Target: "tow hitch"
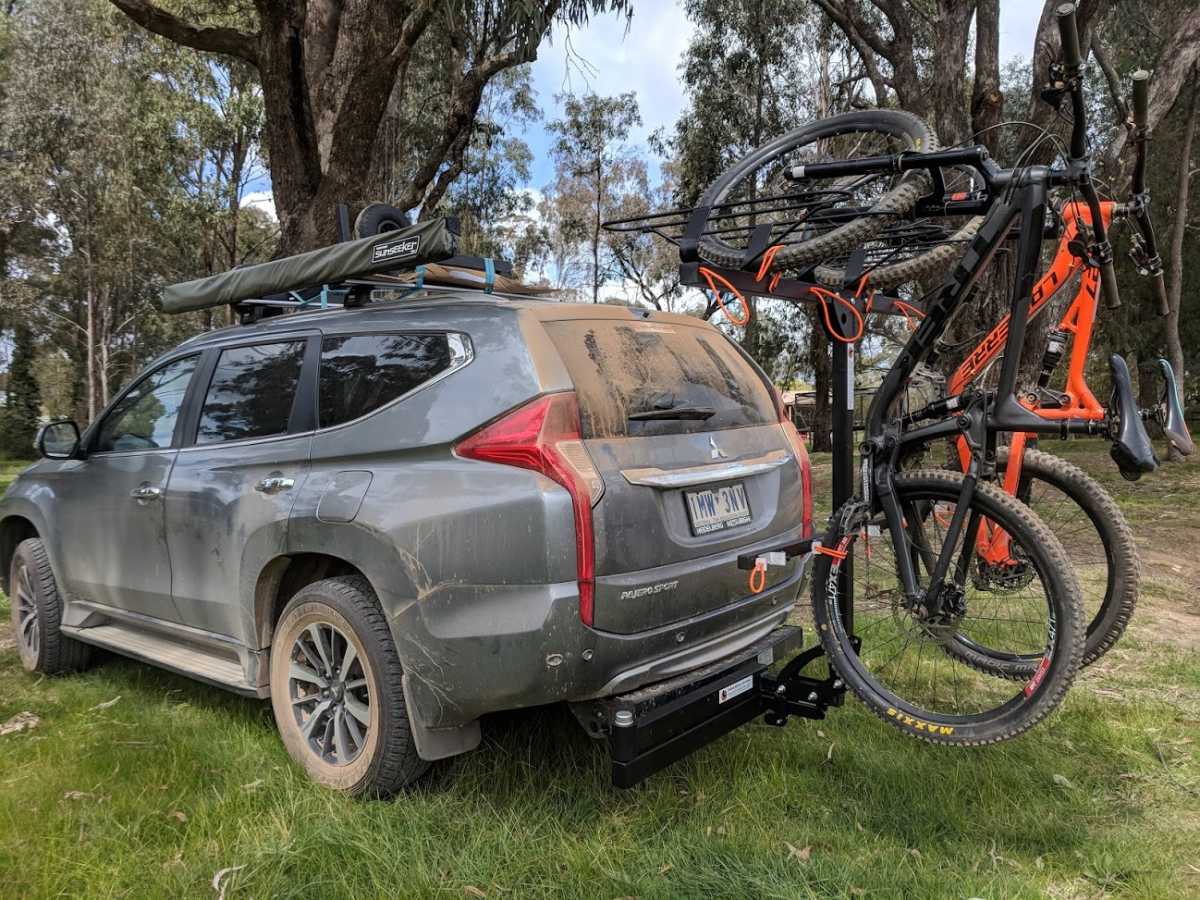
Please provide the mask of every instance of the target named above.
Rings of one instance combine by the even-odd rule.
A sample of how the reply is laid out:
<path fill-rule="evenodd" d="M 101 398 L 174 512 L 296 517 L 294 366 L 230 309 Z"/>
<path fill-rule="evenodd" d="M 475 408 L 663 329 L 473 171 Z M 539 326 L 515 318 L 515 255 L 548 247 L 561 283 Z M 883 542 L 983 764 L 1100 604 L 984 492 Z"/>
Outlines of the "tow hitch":
<path fill-rule="evenodd" d="M 799 626 L 781 626 L 742 651 L 687 674 L 622 695 L 573 705 L 575 713 L 590 731 L 606 734 L 612 759 L 612 784 L 619 788 L 630 788 L 656 772 L 761 715 L 767 724 L 783 727 L 790 716 L 824 719 L 827 707 L 841 704 L 846 689 L 838 677 L 812 678 L 799 673 L 823 654 L 819 646 L 798 653 L 804 639 Z M 796 653 L 777 674 L 770 673 L 770 667 Z"/>

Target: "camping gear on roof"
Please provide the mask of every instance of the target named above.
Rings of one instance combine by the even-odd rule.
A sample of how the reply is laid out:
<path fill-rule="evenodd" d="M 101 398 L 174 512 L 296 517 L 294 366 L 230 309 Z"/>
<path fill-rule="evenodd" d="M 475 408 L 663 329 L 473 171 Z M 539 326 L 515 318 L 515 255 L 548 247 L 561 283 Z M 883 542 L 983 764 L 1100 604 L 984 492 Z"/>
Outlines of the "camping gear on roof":
<path fill-rule="evenodd" d="M 337 244 L 293 256 L 232 270 L 212 276 L 168 286 L 162 291 L 161 308 L 168 313 L 179 313 L 208 308 L 324 284 L 338 283 L 350 279 L 443 260 L 455 256 L 459 224 L 453 217 L 424 221 L 408 227 Z"/>

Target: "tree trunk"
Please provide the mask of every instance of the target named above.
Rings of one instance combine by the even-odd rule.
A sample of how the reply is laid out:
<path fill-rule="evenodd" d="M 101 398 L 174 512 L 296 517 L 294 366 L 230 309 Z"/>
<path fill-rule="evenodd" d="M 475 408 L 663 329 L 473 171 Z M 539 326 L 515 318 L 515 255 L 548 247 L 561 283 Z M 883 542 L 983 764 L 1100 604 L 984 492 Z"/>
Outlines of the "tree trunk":
<path fill-rule="evenodd" d="M 832 362 L 830 352 L 830 341 L 825 332 L 819 307 L 815 304 L 805 304 L 810 324 L 809 365 L 813 373 L 814 407 L 812 427 L 812 449 L 816 451 L 831 451 L 832 411 Z"/>
<path fill-rule="evenodd" d="M 95 321 L 96 302 L 89 263 L 88 270 L 86 292 L 86 364 L 87 386 L 87 402 L 88 422 L 94 421 L 97 413 L 96 396 L 96 387 L 97 383 L 96 372 L 95 336 L 96 332 Z"/>
<path fill-rule="evenodd" d="M 592 225 L 591 245 L 592 253 L 592 299 L 594 304 L 599 303 L 599 289 L 601 279 L 599 265 L 599 252 L 602 212 L 603 194 L 603 160 L 598 156 L 596 160 L 595 171 L 596 184 L 594 218 Z"/>
<path fill-rule="evenodd" d="M 1165 325 L 1168 357 L 1175 374 L 1181 396 L 1184 388 L 1184 358 L 1179 329 L 1183 282 L 1183 255 L 1189 205 L 1189 183 L 1192 176 L 1191 159 L 1198 115 L 1200 111 L 1200 88 L 1193 70 L 1191 97 L 1182 145 L 1179 149 L 1179 168 L 1170 237 L 1170 261 L 1168 271 L 1168 289 L 1169 311 Z M 1172 445 L 1169 449 L 1168 460 L 1180 462 L 1183 458 Z"/>
<path fill-rule="evenodd" d="M 109 0 L 139 25 L 180 45 L 239 58 L 258 69 L 265 107 L 264 140 L 269 150 L 273 192 L 281 230 L 281 254 L 298 253 L 336 240 L 336 205 L 342 202 L 358 204 L 377 199 L 388 200 L 405 209 L 414 209 L 446 187 L 458 171 L 487 83 L 500 72 L 535 59 L 537 46 L 559 12 L 562 0 L 517 4 L 519 10 L 484 22 L 482 34 L 467 33 L 468 25 L 435 0 L 416 0 L 404 4 L 374 0 L 256 0 L 260 31 L 249 34 L 230 27 L 198 27 L 147 0 Z M 456 78 L 442 121 L 407 184 L 397 185 L 395 197 L 368 197 L 374 152 L 389 103 L 404 93 L 407 70 L 414 48 L 437 16 L 439 33 L 457 47 L 472 47 L 463 57 L 467 69 Z M 573 22 L 585 14 L 576 8 L 569 14 Z"/>

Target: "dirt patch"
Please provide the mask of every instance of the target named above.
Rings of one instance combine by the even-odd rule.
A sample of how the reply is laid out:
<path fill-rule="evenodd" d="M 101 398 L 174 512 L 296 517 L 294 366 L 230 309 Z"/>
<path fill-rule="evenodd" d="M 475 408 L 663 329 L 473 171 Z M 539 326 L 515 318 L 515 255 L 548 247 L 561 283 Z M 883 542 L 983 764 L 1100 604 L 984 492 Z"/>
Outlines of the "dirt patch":
<path fill-rule="evenodd" d="M 1172 645 L 1188 651 L 1200 650 L 1200 615 L 1177 609 L 1160 602 L 1153 607 L 1152 615 L 1143 615 L 1141 619 L 1144 630 L 1155 641 Z M 1135 620 L 1139 617 L 1135 614 Z"/>
<path fill-rule="evenodd" d="M 15 649 L 16 644 L 11 624 L 6 616 L 0 623 L 0 652 Z"/>

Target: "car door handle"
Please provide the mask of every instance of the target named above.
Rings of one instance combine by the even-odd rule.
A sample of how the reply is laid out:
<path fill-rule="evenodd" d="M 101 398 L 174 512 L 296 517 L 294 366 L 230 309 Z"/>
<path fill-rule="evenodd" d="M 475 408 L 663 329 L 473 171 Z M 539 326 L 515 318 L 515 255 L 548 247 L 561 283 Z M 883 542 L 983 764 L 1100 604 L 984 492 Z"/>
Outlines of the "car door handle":
<path fill-rule="evenodd" d="M 255 490 L 268 494 L 274 494 L 291 489 L 295 483 L 295 478 L 272 475 L 264 478 L 255 485 Z"/>
<path fill-rule="evenodd" d="M 161 498 L 163 492 L 161 488 L 147 484 L 143 484 L 131 491 L 131 497 L 138 501 L 145 501 L 156 500 Z"/>

